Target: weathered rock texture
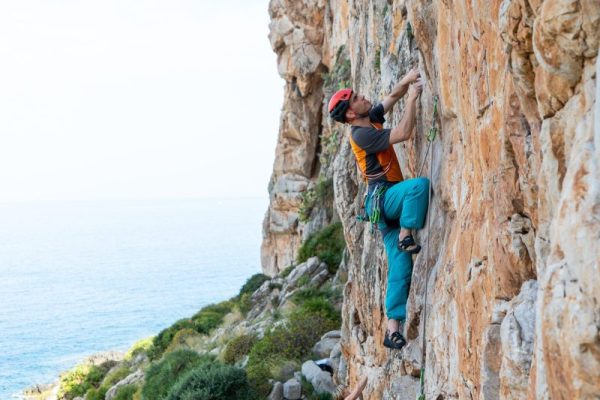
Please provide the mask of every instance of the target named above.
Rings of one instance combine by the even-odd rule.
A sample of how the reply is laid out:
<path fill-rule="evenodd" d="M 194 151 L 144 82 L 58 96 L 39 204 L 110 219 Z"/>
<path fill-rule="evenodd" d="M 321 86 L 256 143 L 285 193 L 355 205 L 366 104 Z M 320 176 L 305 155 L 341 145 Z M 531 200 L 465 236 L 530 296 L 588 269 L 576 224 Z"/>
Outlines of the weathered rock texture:
<path fill-rule="evenodd" d="M 600 2 L 596 0 L 476 0 L 472 1 L 380 0 L 271 0 L 271 43 L 278 56 L 278 67 L 286 87 L 275 165 L 270 189 L 271 203 L 264 224 L 263 269 L 272 274 L 292 263 L 304 235 L 328 223 L 331 218 L 316 206 L 306 224 L 297 221 L 303 193 L 323 177 L 334 176 L 335 210 L 343 222 L 348 251 L 349 280 L 345 289 L 342 349 L 349 384 L 364 374 L 370 377 L 365 393 L 369 399 L 413 398 L 418 386 L 425 287 L 428 280 L 426 384 L 427 399 L 592 399 L 600 395 L 600 122 L 599 89 Z M 387 266 L 380 239 L 355 218 L 360 212 L 365 186 L 357 174 L 345 127 L 332 125 L 324 113 L 332 79 L 348 61 L 352 87 L 372 99 L 380 99 L 413 65 L 418 65 L 426 81 L 413 139 L 396 146 L 405 177 L 415 177 L 421 167 L 432 180 L 434 193 L 428 228 L 418 233 L 419 241 L 430 246 L 415 259 L 407 325 L 408 346 L 398 354 L 382 347 Z M 423 135 L 432 123 L 433 96 L 439 96 L 439 134 L 426 158 L 427 144 Z M 319 155 L 332 138 L 340 138 L 333 162 L 327 164 Z M 402 101 L 388 116 L 388 127 L 398 122 L 402 114 Z"/>
<path fill-rule="evenodd" d="M 271 3 L 269 11 L 272 18 L 269 39 L 274 50 L 278 55 L 278 72 L 286 80 L 284 103 L 280 121 L 280 129 L 273 174 L 269 185 L 270 203 L 264 222 L 264 239 L 261 251 L 263 268 L 266 273 L 273 275 L 293 263 L 302 238 L 303 227 L 299 226 L 298 215 L 301 202 L 301 193 L 307 190 L 311 181 L 318 173 L 318 148 L 321 125 L 323 96 L 321 75 L 325 70 L 322 63 L 323 41 L 324 33 L 320 26 L 324 18 L 324 1 L 307 4 L 303 2 L 283 1 Z"/>

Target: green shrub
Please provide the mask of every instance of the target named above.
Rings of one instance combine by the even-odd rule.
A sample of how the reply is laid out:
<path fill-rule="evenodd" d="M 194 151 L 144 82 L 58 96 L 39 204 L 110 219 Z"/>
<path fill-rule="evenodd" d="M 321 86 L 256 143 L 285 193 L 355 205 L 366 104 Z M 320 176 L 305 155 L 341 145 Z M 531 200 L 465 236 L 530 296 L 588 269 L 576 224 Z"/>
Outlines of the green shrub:
<path fill-rule="evenodd" d="M 302 275 L 298 280 L 296 285 L 299 287 L 303 287 L 308 285 L 310 282 L 310 276 L 306 275 Z"/>
<path fill-rule="evenodd" d="M 340 133 L 338 129 L 334 129 L 332 130 L 324 130 L 320 137 L 320 145 L 321 147 L 319 155 L 319 161 L 321 164 L 321 170 L 327 170 L 332 163 L 338 151 L 340 144 Z M 333 207 L 333 180 L 330 180 L 331 200 L 331 207 Z"/>
<path fill-rule="evenodd" d="M 126 377 L 132 373 L 126 364 L 123 364 L 115 370 L 107 374 L 105 378 L 102 382 L 102 385 L 108 385 L 108 388 L 112 387 L 112 386 Z"/>
<path fill-rule="evenodd" d="M 308 189 L 301 193 L 301 203 L 299 209 L 299 220 L 304 223 L 308 221 L 314 207 L 318 205 L 326 209 L 328 217 L 331 218 L 333 207 L 333 179 L 326 179 L 320 176 L 314 188 Z"/>
<path fill-rule="evenodd" d="M 306 223 L 310 218 L 312 212 L 317 202 L 317 198 L 316 193 L 314 189 L 310 188 L 301 193 L 300 206 L 298 212 L 298 218 L 300 222 Z"/>
<path fill-rule="evenodd" d="M 196 331 L 200 333 L 206 334 L 221 324 L 225 316 L 232 311 L 234 304 L 232 301 L 225 301 L 217 304 L 212 304 L 204 307 L 191 318 L 194 322 Z"/>
<path fill-rule="evenodd" d="M 256 343 L 257 339 L 256 336 L 244 334 L 236 337 L 231 340 L 227 345 L 224 351 L 223 356 L 223 361 L 229 364 L 233 364 L 240 360 L 249 353 L 252 347 Z"/>
<path fill-rule="evenodd" d="M 234 303 L 231 301 L 225 301 L 215 304 L 210 304 L 204 307 L 193 316 L 192 319 L 195 320 L 202 316 L 203 314 L 207 313 L 211 313 L 218 314 L 223 316 L 229 313 L 233 309 Z"/>
<path fill-rule="evenodd" d="M 235 367 L 215 363 L 213 364 L 204 364 L 186 373 L 170 390 L 165 400 L 227 400 L 238 399 L 240 400 L 251 399 L 250 389 L 245 371 Z"/>
<path fill-rule="evenodd" d="M 81 364 L 69 371 L 60 378 L 58 394 L 57 395 L 59 400 L 70 400 L 76 397 L 85 395 L 88 390 L 98 387 L 108 371 L 114 364 L 114 362 L 107 362 L 98 366 L 87 363 Z"/>
<path fill-rule="evenodd" d="M 319 288 L 310 285 L 305 287 L 300 288 L 297 292 L 293 295 L 292 300 L 295 304 L 300 306 L 309 300 L 318 298 L 326 300 L 330 305 L 337 304 L 341 304 L 343 298 L 343 294 L 340 288 L 332 288 L 331 284 L 328 283 Z"/>
<path fill-rule="evenodd" d="M 103 386 L 99 387 L 101 388 L 93 388 L 89 390 L 88 391 L 85 397 L 86 400 L 105 400 L 105 396 L 107 391 L 107 387 Z"/>
<path fill-rule="evenodd" d="M 265 398 L 269 393 L 271 389 L 271 385 L 268 381 L 273 375 L 270 369 L 272 361 L 275 359 L 271 358 L 262 363 L 258 362 L 248 363 L 246 368 L 249 384 L 256 393 L 258 394 L 259 398 Z"/>
<path fill-rule="evenodd" d="M 241 313 L 245 316 L 252 309 L 251 294 L 249 293 L 244 293 L 240 298 L 239 300 L 238 307 Z"/>
<path fill-rule="evenodd" d="M 140 340 L 133 344 L 127 352 L 125 356 L 125 360 L 130 360 L 134 358 L 139 354 L 143 353 L 147 353 L 151 347 L 153 342 L 153 337 L 148 337 L 150 338 L 145 338 Z"/>
<path fill-rule="evenodd" d="M 114 398 L 112 399 L 117 400 L 133 400 L 134 396 L 137 391 L 138 388 L 133 384 L 129 384 L 131 385 L 124 385 L 118 388 L 118 389 Z"/>
<path fill-rule="evenodd" d="M 152 345 L 147 352 L 148 356 L 153 360 L 159 359 L 171 343 L 176 334 L 183 329 L 192 329 L 201 334 L 207 334 L 213 329 L 217 327 L 222 323 L 225 316 L 233 309 L 234 305 L 233 301 L 225 301 L 217 304 L 212 304 L 204 307 L 199 311 L 190 319 L 181 319 L 171 326 L 160 332 L 157 336 L 153 338 Z"/>
<path fill-rule="evenodd" d="M 142 395 L 144 400 L 160 400 L 164 398 L 170 389 L 176 382 L 179 377 L 184 373 L 200 365 L 213 362 L 213 357 L 201 356 L 194 352 L 189 350 L 178 350 L 171 353 L 166 354 L 164 358 L 159 362 L 151 365 L 147 370 L 145 376 L 145 383 L 142 389 Z"/>
<path fill-rule="evenodd" d="M 193 350 L 198 349 L 203 341 L 202 339 L 202 335 L 195 330 L 187 328 L 181 330 L 176 333 L 171 342 L 165 351 L 166 353 L 181 349 L 189 349 Z"/>
<path fill-rule="evenodd" d="M 295 267 L 294 265 L 291 265 L 289 266 L 280 272 L 279 277 L 284 278 L 285 278 L 293 271 Z"/>
<path fill-rule="evenodd" d="M 194 318 L 194 326 L 196 331 L 203 334 L 207 334 L 213 329 L 217 327 L 223 322 L 224 314 L 212 311 L 207 311 L 200 314 Z"/>
<path fill-rule="evenodd" d="M 334 191 L 333 186 L 333 178 L 326 179 L 320 176 L 317 182 L 315 189 L 317 198 L 323 205 L 328 206 L 332 206 L 333 202 Z"/>
<path fill-rule="evenodd" d="M 276 381 L 285 382 L 290 379 L 294 377 L 294 373 L 301 370 L 301 362 L 294 360 L 290 360 L 280 359 L 274 364 L 270 371 L 272 376 Z"/>
<path fill-rule="evenodd" d="M 158 359 L 162 355 L 164 351 L 169 345 L 177 332 L 183 329 L 195 329 L 195 323 L 190 319 L 183 319 L 179 320 L 169 327 L 163 330 L 156 336 L 153 339 L 152 345 L 148 352 L 148 356 L 152 359 Z"/>
<path fill-rule="evenodd" d="M 251 294 L 255 292 L 265 281 L 270 280 L 270 277 L 261 273 L 257 273 L 250 277 L 242 287 L 237 297 L 241 297 L 243 294 L 247 293 Z"/>
<path fill-rule="evenodd" d="M 128 376 L 131 372 L 131 371 L 126 364 L 123 364 L 116 369 L 108 373 L 104 378 L 100 387 L 88 390 L 86 396 L 86 400 L 104 400 L 107 391 L 118 382 Z"/>
<path fill-rule="evenodd" d="M 381 49 L 379 48 L 377 48 L 376 53 L 375 51 L 374 64 L 375 70 L 379 76 L 381 73 Z"/>
<path fill-rule="evenodd" d="M 271 330 L 266 332 L 263 338 L 258 341 L 251 349 L 247 367 L 249 382 L 259 395 L 266 396 L 271 386 L 266 382 L 270 378 L 275 378 L 278 370 L 277 366 L 289 361 L 302 361 L 310 352 L 313 346 L 323 334 L 331 330 L 339 328 L 341 318 L 334 308 L 322 298 L 307 300 L 291 314 L 286 324 L 278 326 Z"/>
<path fill-rule="evenodd" d="M 302 375 L 301 384 L 302 388 L 302 392 L 307 400 L 333 400 L 332 394 L 325 392 L 316 393 L 314 388 L 310 382 Z"/>
<path fill-rule="evenodd" d="M 329 325 L 333 325 L 332 329 L 337 329 L 341 324 L 341 317 L 340 313 L 336 311 L 330 302 L 323 298 L 313 298 L 305 301 L 295 315 L 292 316 L 292 320 L 307 317 L 318 316 L 324 319 Z"/>
<path fill-rule="evenodd" d="M 330 273 L 335 273 L 342 259 L 343 252 L 345 248 L 345 242 L 341 223 L 337 222 L 329 225 L 320 231 L 314 233 L 302 244 L 298 252 L 297 261 L 300 263 L 304 262 L 313 256 L 317 256 L 328 265 L 328 269 Z"/>

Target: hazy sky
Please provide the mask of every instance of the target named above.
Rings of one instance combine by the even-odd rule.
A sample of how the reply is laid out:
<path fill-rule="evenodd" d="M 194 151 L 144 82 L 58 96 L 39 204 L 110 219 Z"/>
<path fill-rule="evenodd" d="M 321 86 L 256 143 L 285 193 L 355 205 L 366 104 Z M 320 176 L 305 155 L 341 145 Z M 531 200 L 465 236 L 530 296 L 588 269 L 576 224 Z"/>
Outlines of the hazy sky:
<path fill-rule="evenodd" d="M 273 163 L 283 91 L 283 80 L 277 75 L 276 58 L 268 42 L 268 0 L 209 1 L 199 0 L 0 0 L 0 201 L 125 198 L 265 196 Z"/>

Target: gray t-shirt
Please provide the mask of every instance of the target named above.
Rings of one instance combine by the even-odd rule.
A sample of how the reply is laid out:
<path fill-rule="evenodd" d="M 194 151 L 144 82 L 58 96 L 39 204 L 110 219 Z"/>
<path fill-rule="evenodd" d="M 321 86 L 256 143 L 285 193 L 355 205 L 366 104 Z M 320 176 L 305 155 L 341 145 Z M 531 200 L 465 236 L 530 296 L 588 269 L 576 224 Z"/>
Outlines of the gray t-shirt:
<path fill-rule="evenodd" d="M 382 166 L 376 154 L 384 152 L 390 148 L 389 138 L 391 129 L 378 129 L 372 126 L 368 127 L 352 126 L 351 131 L 351 137 L 354 142 L 364 153 L 362 156 L 357 153 L 357 160 L 361 168 L 371 182 L 388 181 L 384 173 L 384 166 Z M 383 105 L 380 102 L 369 111 L 369 118 L 372 123 L 381 124 L 385 122 Z"/>

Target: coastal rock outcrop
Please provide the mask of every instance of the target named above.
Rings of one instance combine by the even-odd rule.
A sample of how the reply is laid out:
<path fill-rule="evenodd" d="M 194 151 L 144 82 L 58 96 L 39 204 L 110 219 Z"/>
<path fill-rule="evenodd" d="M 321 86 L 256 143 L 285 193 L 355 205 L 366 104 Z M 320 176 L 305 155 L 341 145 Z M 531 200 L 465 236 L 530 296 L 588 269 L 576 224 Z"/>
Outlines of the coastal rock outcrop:
<path fill-rule="evenodd" d="M 263 270 L 272 275 L 293 263 L 299 246 L 306 235 L 331 221 L 317 206 L 300 222 L 308 192 L 322 179 L 333 178 L 335 212 L 343 224 L 348 253 L 348 280 L 344 291 L 341 374 L 352 385 L 361 375 L 370 377 L 365 398 L 413 398 L 419 387 L 422 334 L 426 340 L 425 390 L 427 398 L 544 399 L 594 398 L 600 391 L 600 122 L 599 88 L 600 2 L 592 0 L 495 0 L 487 1 L 361 0 L 271 0 L 271 43 L 278 56 L 278 72 L 287 81 L 275 164 L 270 187 L 271 204 L 264 223 Z M 410 178 L 422 173 L 432 179 L 433 194 L 427 229 L 418 232 L 418 241 L 429 246 L 415 259 L 407 323 L 408 346 L 398 354 L 382 347 L 387 266 L 379 235 L 357 220 L 366 186 L 357 173 L 346 129 L 327 120 L 325 106 L 330 92 L 341 82 L 372 99 L 380 99 L 412 66 L 418 66 L 426 83 L 420 102 L 417 127 L 411 139 L 395 146 L 405 177 Z M 438 136 L 429 149 L 424 134 L 432 124 L 435 97 L 439 98 Z M 402 101 L 387 117 L 390 127 L 402 118 Z"/>
<path fill-rule="evenodd" d="M 270 3 L 269 10 L 272 19 L 269 38 L 273 48 L 278 54 L 278 72 L 286 80 L 283 111 L 280 120 L 280 129 L 273 172 L 269 186 L 270 198 L 270 206 L 266 214 L 263 227 L 264 238 L 261 251 L 263 269 L 268 275 L 273 275 L 292 264 L 295 259 L 297 250 L 301 242 L 303 230 L 298 221 L 302 196 L 317 171 L 319 135 L 322 113 L 321 109 L 323 97 L 321 73 L 325 70 L 321 62 L 323 49 L 323 30 L 318 27 L 324 16 L 325 4 L 324 0 L 310 0 L 305 2 L 285 1 L 275 1 Z"/>

